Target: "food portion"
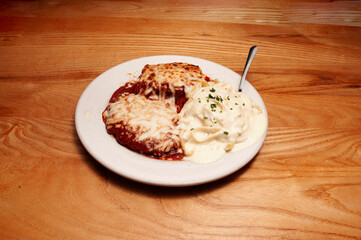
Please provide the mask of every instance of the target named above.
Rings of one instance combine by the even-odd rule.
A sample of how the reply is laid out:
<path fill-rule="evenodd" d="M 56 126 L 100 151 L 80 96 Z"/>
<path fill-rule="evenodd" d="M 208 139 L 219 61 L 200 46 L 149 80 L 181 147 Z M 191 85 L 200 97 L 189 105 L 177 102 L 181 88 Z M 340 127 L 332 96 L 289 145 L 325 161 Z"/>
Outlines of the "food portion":
<path fill-rule="evenodd" d="M 235 151 L 248 146 L 254 143 L 263 136 L 266 130 L 266 126 L 267 120 L 260 107 L 254 104 L 251 98 L 243 93 L 236 92 L 230 85 L 223 83 L 210 83 L 205 87 L 195 89 L 188 95 L 189 99 L 180 113 L 180 121 L 179 125 L 181 142 L 187 160 L 198 163 L 208 163 L 220 158 L 228 151 Z"/>
<path fill-rule="evenodd" d="M 162 159 L 178 160 L 183 158 L 183 151 L 179 134 L 178 122 L 179 120 L 179 113 L 187 100 L 187 93 L 211 80 L 203 74 L 199 67 L 194 65 L 183 63 L 166 63 L 168 64 L 147 65 L 143 68 L 142 73 L 136 81 L 131 81 L 120 87 L 112 96 L 107 107 L 103 113 L 103 120 L 106 125 L 107 132 L 115 137 L 119 143 L 130 149 L 149 156 Z"/>
<path fill-rule="evenodd" d="M 261 108 L 253 103 L 252 99 L 245 94 L 236 92 L 230 85 L 213 80 L 202 73 L 201 69 L 197 66 L 185 63 L 165 63 L 167 64 L 146 65 L 138 79 L 128 82 L 115 91 L 103 113 L 103 119 L 108 133 L 114 136 L 120 144 L 132 150 L 153 158 L 168 160 L 186 160 L 198 163 L 208 163 L 216 160 L 223 156 L 226 152 L 239 150 L 254 143 L 262 137 L 266 131 L 267 119 Z"/>
<path fill-rule="evenodd" d="M 140 94 L 128 94 L 121 97 L 113 103 L 110 103 L 107 109 L 104 113 L 108 133 L 113 134 L 116 138 L 118 142 L 133 150 L 152 155 L 156 157 L 162 157 L 166 153 L 179 153 L 180 145 L 179 131 L 176 127 L 178 120 L 178 115 L 174 104 L 170 104 L 160 100 L 151 100 Z"/>

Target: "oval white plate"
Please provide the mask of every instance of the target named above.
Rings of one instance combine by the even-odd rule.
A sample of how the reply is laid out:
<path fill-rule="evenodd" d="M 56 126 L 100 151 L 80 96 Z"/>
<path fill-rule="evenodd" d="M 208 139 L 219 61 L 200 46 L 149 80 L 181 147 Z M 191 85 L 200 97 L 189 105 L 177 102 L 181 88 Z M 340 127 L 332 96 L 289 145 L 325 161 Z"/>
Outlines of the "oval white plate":
<path fill-rule="evenodd" d="M 77 132 L 82 143 L 89 153 L 99 162 L 105 167 L 122 176 L 140 182 L 154 185 L 165 186 L 188 186 L 200 184 L 216 180 L 226 176 L 238 170 L 248 163 L 257 153 L 263 144 L 267 131 L 261 139 L 256 143 L 242 150 L 225 154 L 223 158 L 213 163 L 207 164 L 197 164 L 185 161 L 166 161 L 149 158 L 129 150 L 117 143 L 115 139 L 106 132 L 105 126 L 102 120 L 102 113 L 114 91 L 127 81 L 131 80 L 130 75 L 139 76 L 144 65 L 148 64 L 152 64 L 176 62 L 184 62 L 200 66 L 203 72 L 210 77 L 228 83 L 237 90 L 240 78 L 237 73 L 221 65 L 205 60 L 193 57 L 169 55 L 161 55 L 141 58 L 125 62 L 110 69 L 99 76 L 85 89 L 78 102 L 75 114 L 75 123 Z M 266 107 L 262 99 L 258 93 L 250 83 L 246 81 L 243 92 L 247 94 L 253 99 L 255 103 L 261 106 L 268 120 Z"/>

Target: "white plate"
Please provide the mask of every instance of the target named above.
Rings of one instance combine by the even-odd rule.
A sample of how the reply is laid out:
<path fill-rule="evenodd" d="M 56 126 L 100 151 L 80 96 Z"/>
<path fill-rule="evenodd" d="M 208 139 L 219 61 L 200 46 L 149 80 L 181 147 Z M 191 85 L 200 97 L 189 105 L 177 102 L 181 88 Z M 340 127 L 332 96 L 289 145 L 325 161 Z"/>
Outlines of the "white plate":
<path fill-rule="evenodd" d="M 118 65 L 110 69 L 99 76 L 85 89 L 78 102 L 75 115 L 75 120 L 77 132 L 82 143 L 89 153 L 99 162 L 105 167 L 122 176 L 136 181 L 153 185 L 166 186 L 187 186 L 200 184 L 216 180 L 226 176 L 238 170 L 248 163 L 256 154 L 262 146 L 266 136 L 267 131 L 261 139 L 256 143 L 242 150 L 236 152 L 226 153 L 224 157 L 215 162 L 208 164 L 197 164 L 186 161 L 166 161 L 149 158 L 129 150 L 117 143 L 115 139 L 106 132 L 105 126 L 102 120 L 102 112 L 106 107 L 112 94 L 124 83 L 131 80 L 129 73 L 134 75 L 139 76 L 144 65 L 148 64 L 152 64 L 176 62 L 184 62 L 200 66 L 203 72 L 211 78 L 216 79 L 229 84 L 237 90 L 238 87 L 240 75 L 225 67 L 209 61 L 197 58 L 184 56 L 164 55 L 135 59 Z M 267 117 L 266 107 L 259 94 L 251 84 L 246 80 L 243 91 L 253 99 L 255 103 L 262 107 L 263 110 Z M 268 126 L 268 116 L 267 118 L 267 128 Z"/>

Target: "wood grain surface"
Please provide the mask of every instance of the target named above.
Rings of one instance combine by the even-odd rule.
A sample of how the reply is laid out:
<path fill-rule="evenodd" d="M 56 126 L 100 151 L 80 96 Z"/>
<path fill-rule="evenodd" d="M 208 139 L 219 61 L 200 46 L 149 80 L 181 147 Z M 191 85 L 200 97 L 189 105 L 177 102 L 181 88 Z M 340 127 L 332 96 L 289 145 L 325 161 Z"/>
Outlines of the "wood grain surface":
<path fill-rule="evenodd" d="M 8 1 L 0 1 L 0 239 L 221 239 L 361 239 L 361 1 L 250 1 L 203 1 L 126 1 L 59 1 L 55 0 L 33 1 Z M 263 98 L 269 114 L 269 128 L 265 143 L 258 155 L 243 169 L 218 181 L 193 187 L 171 188 L 150 186 L 134 182 L 108 171 L 89 155 L 80 142 L 75 130 L 74 115 L 76 104 L 85 87 L 101 73 L 122 62 L 140 57 L 164 54 L 174 54 L 198 57 L 219 63 L 241 74 L 248 51 L 252 45 L 258 45 L 259 50 L 247 77 Z"/>

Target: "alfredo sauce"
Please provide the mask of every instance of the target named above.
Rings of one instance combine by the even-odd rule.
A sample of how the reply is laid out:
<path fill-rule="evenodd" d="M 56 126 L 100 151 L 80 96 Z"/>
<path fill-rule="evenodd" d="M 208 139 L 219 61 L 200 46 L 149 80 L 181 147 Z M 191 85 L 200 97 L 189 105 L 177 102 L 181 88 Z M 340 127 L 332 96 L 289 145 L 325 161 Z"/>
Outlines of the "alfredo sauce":
<path fill-rule="evenodd" d="M 236 151 L 249 146 L 258 141 L 266 131 L 267 121 L 266 117 L 259 106 L 253 103 L 252 99 L 244 93 L 237 92 L 229 85 L 225 83 L 215 83 L 205 87 L 197 88 L 188 94 L 189 99 L 180 113 L 179 125 L 181 142 L 185 155 L 185 160 L 191 161 L 197 163 L 209 163 L 215 161 L 220 158 L 228 151 Z"/>

